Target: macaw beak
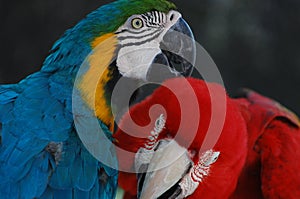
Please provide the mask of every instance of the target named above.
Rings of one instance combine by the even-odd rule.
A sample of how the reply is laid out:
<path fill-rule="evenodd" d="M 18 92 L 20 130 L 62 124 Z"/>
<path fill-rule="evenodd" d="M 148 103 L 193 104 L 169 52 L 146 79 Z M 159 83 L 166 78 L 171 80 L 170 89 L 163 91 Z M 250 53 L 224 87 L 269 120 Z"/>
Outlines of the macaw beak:
<path fill-rule="evenodd" d="M 171 77 L 175 77 L 182 76 L 186 77 L 191 76 L 194 66 L 196 58 L 196 46 L 193 33 L 191 29 L 185 20 L 181 16 L 176 23 L 172 26 L 164 36 L 162 41 L 160 45 L 162 53 L 158 54 L 153 61 L 152 65 L 147 75 L 147 80 L 158 82 L 158 81 L 162 81 Z M 161 67 L 161 65 L 168 66 L 166 67 Z"/>
<path fill-rule="evenodd" d="M 149 164 L 147 169 L 147 173 L 138 174 L 139 181 L 138 188 L 139 191 L 138 196 L 139 199 L 176 198 L 181 192 L 181 188 L 178 184 L 185 174 L 186 175 L 190 168 L 192 164 L 192 162 L 189 157 L 187 150 L 179 145 L 176 141 L 172 140 L 161 140 L 155 150 L 155 152 Z"/>

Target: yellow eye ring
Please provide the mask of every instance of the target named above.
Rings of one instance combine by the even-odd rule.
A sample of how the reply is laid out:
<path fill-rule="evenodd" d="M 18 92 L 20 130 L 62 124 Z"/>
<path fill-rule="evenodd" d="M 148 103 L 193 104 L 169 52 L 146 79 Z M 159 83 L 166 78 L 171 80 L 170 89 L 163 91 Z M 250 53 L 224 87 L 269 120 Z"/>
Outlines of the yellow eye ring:
<path fill-rule="evenodd" d="M 132 18 L 131 24 L 134 29 L 139 29 L 143 27 L 143 20 L 139 18 L 134 18 L 133 20 Z"/>

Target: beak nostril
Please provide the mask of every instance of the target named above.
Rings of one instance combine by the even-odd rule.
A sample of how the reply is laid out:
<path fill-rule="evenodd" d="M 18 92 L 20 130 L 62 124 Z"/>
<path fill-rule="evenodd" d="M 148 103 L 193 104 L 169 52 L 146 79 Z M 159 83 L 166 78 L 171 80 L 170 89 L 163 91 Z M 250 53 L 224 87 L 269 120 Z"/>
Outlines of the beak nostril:
<path fill-rule="evenodd" d="M 174 17 L 174 14 L 171 14 L 170 17 L 170 21 L 173 21 Z"/>

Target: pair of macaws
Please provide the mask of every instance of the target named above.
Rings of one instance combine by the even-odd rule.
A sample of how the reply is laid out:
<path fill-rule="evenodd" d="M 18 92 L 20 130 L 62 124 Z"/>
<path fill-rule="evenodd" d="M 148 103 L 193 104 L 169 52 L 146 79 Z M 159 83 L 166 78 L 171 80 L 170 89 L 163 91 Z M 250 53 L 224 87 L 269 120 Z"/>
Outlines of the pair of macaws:
<path fill-rule="evenodd" d="M 195 54 L 195 45 L 179 37 L 172 37 L 172 33 L 179 32 L 193 39 L 192 32 L 173 4 L 165 0 L 119 0 L 103 6 L 90 14 L 73 28 L 67 31 L 54 45 L 45 61 L 41 70 L 17 84 L 0 86 L 0 198 L 92 198 L 115 198 L 118 180 L 126 192 L 126 197 L 159 198 L 299 198 L 299 175 L 297 171 L 299 167 L 299 123 L 298 119 L 275 103 L 254 93 L 248 93 L 247 97 L 235 100 L 228 98 L 223 88 L 214 84 L 206 84 L 201 80 L 178 78 L 167 81 L 165 85 L 174 86 L 179 93 L 175 96 L 162 86 L 146 100 L 133 107 L 131 116 L 138 125 L 132 125 L 127 114 L 117 129 L 114 110 L 123 110 L 122 97 L 118 99 L 114 98 L 114 89 L 119 82 L 124 80 L 132 85 L 140 85 L 146 81 L 181 76 L 190 76 L 193 64 L 180 57 L 178 52 L 192 55 L 190 61 Z M 148 111 L 153 104 L 162 104 L 165 110 L 153 109 L 153 117 L 149 118 Z M 143 91 L 137 90 L 135 94 L 136 100 L 145 98 Z M 125 158 L 122 154 L 122 148 L 133 153 Z M 209 125 L 214 117 L 217 125 Z M 210 94 L 215 94 L 215 98 L 210 102 Z M 183 98 L 184 107 L 178 106 Z M 131 103 L 138 103 L 133 96 Z M 130 170 L 139 174 L 130 174 Z M 101 134 L 100 140 L 95 139 Z M 140 128 L 144 125 L 148 128 Z"/>

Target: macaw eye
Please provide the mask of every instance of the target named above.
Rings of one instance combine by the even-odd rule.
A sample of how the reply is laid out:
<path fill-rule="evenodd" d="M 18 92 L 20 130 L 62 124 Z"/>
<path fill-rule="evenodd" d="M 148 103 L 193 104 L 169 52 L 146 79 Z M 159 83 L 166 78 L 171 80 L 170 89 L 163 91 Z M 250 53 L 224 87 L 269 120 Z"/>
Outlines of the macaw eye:
<path fill-rule="evenodd" d="M 139 29 L 143 27 L 143 20 L 139 18 L 134 18 L 133 20 L 132 18 L 131 24 L 134 29 Z"/>

